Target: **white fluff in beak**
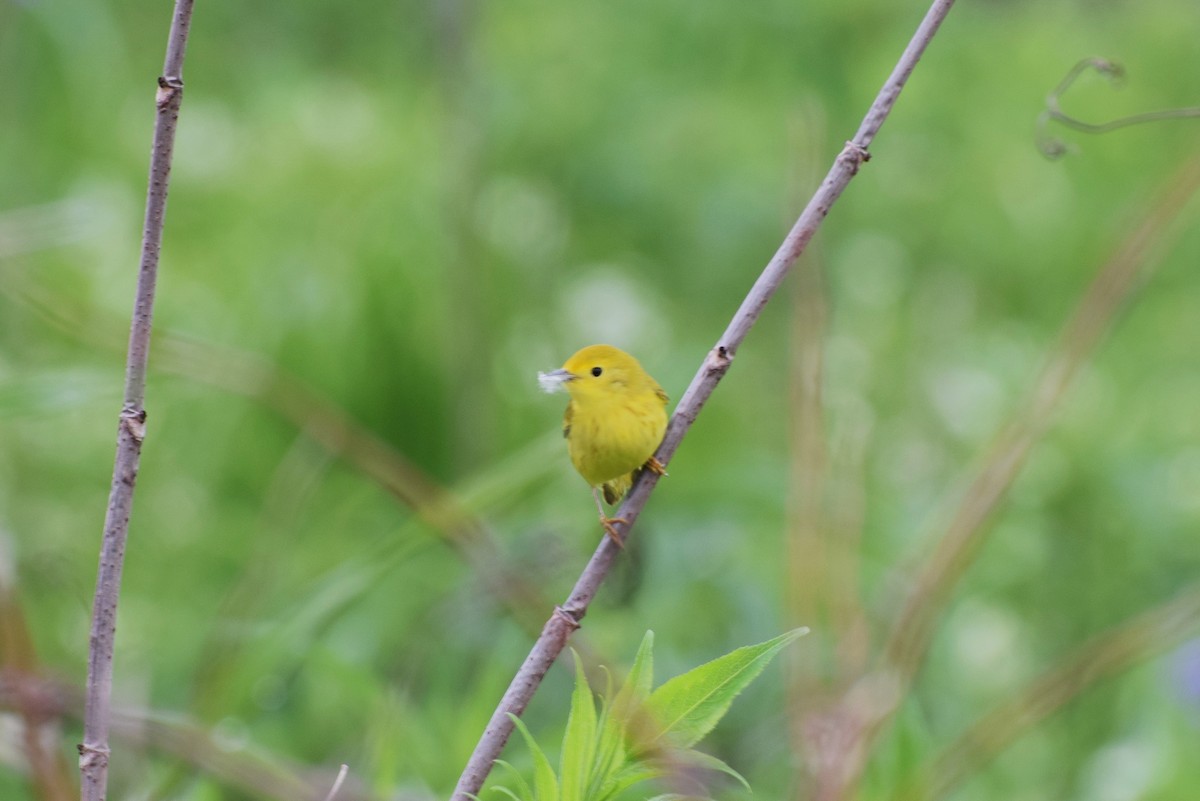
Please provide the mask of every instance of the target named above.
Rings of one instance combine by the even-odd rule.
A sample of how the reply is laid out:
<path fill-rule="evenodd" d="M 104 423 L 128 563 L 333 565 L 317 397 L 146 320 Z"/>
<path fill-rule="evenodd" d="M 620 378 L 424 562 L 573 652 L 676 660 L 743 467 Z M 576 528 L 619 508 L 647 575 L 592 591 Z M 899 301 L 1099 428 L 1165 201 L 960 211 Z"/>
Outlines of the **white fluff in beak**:
<path fill-rule="evenodd" d="M 537 377 L 540 388 L 547 393 L 554 393 L 563 390 L 566 382 L 575 379 L 574 375 L 564 369 L 558 369 L 548 373 L 539 371 Z"/>

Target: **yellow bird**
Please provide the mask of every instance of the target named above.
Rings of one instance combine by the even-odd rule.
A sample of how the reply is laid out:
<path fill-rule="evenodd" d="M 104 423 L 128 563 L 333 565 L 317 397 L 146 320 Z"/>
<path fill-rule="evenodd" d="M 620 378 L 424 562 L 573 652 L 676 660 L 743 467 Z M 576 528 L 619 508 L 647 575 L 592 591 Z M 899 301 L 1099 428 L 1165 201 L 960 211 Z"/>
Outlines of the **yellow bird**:
<path fill-rule="evenodd" d="M 570 395 L 563 422 L 563 434 L 567 441 L 569 455 L 576 469 L 592 488 L 602 526 L 618 545 L 623 544 L 613 525 L 625 519 L 607 517 L 600 501 L 599 489 L 609 504 L 616 504 L 629 488 L 638 469 L 649 469 L 665 476 L 664 466 L 653 456 L 666 431 L 668 396 L 634 357 L 610 345 L 592 345 L 582 349 L 569 358 L 561 369 L 538 374 L 539 383 L 546 392 L 554 392 L 564 388 Z"/>

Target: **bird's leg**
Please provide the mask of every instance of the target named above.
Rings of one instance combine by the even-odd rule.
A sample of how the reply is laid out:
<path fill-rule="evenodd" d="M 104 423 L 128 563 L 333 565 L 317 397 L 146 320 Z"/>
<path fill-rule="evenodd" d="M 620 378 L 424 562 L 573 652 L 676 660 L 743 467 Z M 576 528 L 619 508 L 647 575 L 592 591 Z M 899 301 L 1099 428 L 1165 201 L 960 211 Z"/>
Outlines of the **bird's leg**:
<path fill-rule="evenodd" d="M 644 464 L 643 469 L 648 470 L 660 476 L 667 476 L 668 474 L 665 466 L 655 457 L 651 456 L 649 460 Z"/>
<path fill-rule="evenodd" d="M 624 518 L 611 518 L 606 515 L 599 494 L 594 486 L 592 492 L 598 510 L 600 522 L 606 533 L 619 548 L 624 548 L 624 539 L 617 531 L 615 527 L 615 523 L 622 523 L 628 525 L 628 521 Z"/>

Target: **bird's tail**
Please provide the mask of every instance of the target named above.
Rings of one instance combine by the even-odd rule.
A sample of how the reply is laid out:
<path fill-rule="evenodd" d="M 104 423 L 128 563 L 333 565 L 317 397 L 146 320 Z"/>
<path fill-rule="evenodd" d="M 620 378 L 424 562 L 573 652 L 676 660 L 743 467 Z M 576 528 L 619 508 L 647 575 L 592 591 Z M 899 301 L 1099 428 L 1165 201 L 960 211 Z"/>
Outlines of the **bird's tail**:
<path fill-rule="evenodd" d="M 620 477 L 604 483 L 602 486 L 603 495 L 606 502 L 610 505 L 615 505 L 626 493 L 632 484 L 633 472 Z"/>

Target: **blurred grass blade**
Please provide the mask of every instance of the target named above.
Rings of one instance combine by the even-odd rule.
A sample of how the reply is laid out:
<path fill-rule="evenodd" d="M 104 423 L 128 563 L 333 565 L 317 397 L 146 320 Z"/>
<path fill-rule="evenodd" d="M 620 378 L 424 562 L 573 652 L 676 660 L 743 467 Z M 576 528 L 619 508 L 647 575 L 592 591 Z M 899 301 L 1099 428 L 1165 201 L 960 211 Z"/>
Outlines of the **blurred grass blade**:
<path fill-rule="evenodd" d="M 1144 660 L 1186 639 L 1200 629 L 1200 583 L 1195 583 L 1171 601 L 1142 613 L 1095 637 L 1074 650 L 1024 688 L 980 718 L 937 756 L 928 770 L 917 773 L 930 778 L 923 791 L 906 797 L 934 800 L 946 797 L 965 780 L 1031 728 L 1037 725 L 1096 683 L 1117 675 Z"/>
<path fill-rule="evenodd" d="M 946 529 L 912 584 L 912 590 L 893 620 L 885 649 L 886 661 L 895 668 L 904 684 L 910 683 L 925 657 L 940 610 L 987 537 L 987 521 L 1008 492 L 1031 450 L 1047 431 L 1060 402 L 1081 368 L 1100 344 L 1121 311 L 1158 266 L 1155 257 L 1169 247 L 1180 232 L 1179 221 L 1200 186 L 1200 153 L 1178 169 L 1141 221 L 1098 272 L 1065 325 L 1025 403 L 998 438 L 952 512 Z"/>

